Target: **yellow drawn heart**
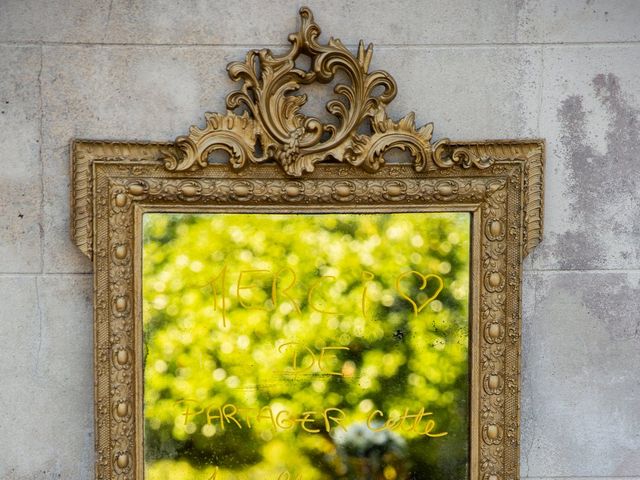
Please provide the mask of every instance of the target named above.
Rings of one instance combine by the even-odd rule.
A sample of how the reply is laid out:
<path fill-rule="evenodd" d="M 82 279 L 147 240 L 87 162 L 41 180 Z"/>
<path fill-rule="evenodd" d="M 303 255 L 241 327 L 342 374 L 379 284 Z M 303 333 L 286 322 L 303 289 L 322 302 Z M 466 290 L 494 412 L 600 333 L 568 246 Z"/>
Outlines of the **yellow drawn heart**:
<path fill-rule="evenodd" d="M 396 289 L 400 296 L 409 302 L 412 306 L 416 316 L 428 305 L 434 300 L 436 299 L 444 287 L 444 280 L 439 275 L 431 274 L 424 275 L 417 271 L 412 270 L 403 273 L 396 278 Z M 419 305 L 408 295 L 401 289 L 401 280 L 412 275 L 417 276 L 423 283 L 419 286 L 419 290 L 424 290 L 427 286 L 431 278 L 435 279 L 438 283 L 438 287 L 434 293 L 429 298 Z"/>

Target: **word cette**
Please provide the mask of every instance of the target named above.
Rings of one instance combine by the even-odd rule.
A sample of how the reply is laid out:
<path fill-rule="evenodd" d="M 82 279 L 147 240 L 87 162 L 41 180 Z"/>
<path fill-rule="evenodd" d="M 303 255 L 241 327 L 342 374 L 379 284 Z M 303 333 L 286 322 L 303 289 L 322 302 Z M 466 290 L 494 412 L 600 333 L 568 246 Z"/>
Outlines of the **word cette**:
<path fill-rule="evenodd" d="M 297 416 L 285 408 L 275 411 L 270 405 L 259 408 L 238 407 L 230 402 L 220 406 L 199 406 L 198 401 L 190 399 L 183 399 L 176 402 L 176 405 L 184 405 L 184 425 L 203 415 L 206 420 L 206 424 L 216 426 L 223 430 L 228 427 L 241 429 L 245 428 L 252 429 L 260 426 L 267 425 L 275 432 L 292 430 L 298 428 L 309 433 L 320 433 L 324 431 L 328 433 L 338 428 L 346 429 L 343 424 L 347 416 L 345 412 L 338 408 L 326 408 L 321 411 L 307 411 Z M 433 414 L 422 408 L 414 413 L 410 413 L 409 409 L 405 408 L 404 413 L 386 418 L 384 412 L 376 409 L 368 413 L 366 419 L 367 428 L 374 433 L 386 430 L 394 431 L 413 432 L 425 436 L 435 438 L 445 436 L 449 432 L 434 432 L 436 425 L 435 421 L 428 417 Z"/>
<path fill-rule="evenodd" d="M 296 273 L 292 268 L 286 267 L 278 270 L 255 269 L 251 270 L 239 270 L 235 284 L 235 296 L 238 305 L 245 309 L 269 311 L 275 309 L 279 302 L 284 300 L 289 302 L 297 313 L 301 313 L 299 302 L 292 296 L 291 291 L 298 282 Z M 400 274 L 396 277 L 395 286 L 397 292 L 400 297 L 409 302 L 416 316 L 428 305 L 435 300 L 444 288 L 444 279 L 438 275 L 430 273 L 426 275 L 414 270 L 410 270 Z M 220 302 L 223 325 L 227 325 L 226 312 L 229 298 L 227 286 L 229 279 L 227 265 L 223 265 L 220 271 L 208 284 L 213 290 L 213 299 L 214 309 L 217 310 Z M 335 276 L 323 275 L 316 278 L 307 289 L 306 298 L 306 303 L 311 310 L 321 313 L 335 315 L 340 315 L 338 311 L 328 310 L 319 299 L 321 295 L 319 290 L 328 288 L 331 283 L 337 280 Z M 269 282 L 271 287 L 271 305 L 268 309 L 265 305 L 250 304 L 247 296 L 251 290 L 264 288 L 252 282 L 256 281 Z M 409 295 L 408 288 L 401 282 L 412 277 L 419 281 L 418 288 L 423 292 L 431 281 L 434 288 L 433 293 L 425 300 L 419 303 Z M 362 314 L 366 318 L 368 297 L 367 292 L 371 282 L 375 279 L 375 275 L 368 271 L 362 271 L 361 276 L 363 287 L 360 303 Z"/>

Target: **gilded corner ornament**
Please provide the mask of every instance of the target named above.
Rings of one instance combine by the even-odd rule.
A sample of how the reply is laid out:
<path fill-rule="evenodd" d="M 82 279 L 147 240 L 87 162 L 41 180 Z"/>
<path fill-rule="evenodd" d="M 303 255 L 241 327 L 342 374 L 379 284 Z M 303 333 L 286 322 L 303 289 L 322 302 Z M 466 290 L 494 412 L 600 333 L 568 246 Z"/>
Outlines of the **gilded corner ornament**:
<path fill-rule="evenodd" d="M 490 164 L 490 159 L 481 159 L 463 151 L 446 154 L 447 139 L 432 145 L 433 123 L 416 128 L 414 113 L 409 113 L 397 123 L 388 117 L 386 107 L 396 96 L 397 86 L 390 74 L 384 71 L 369 71 L 373 48 L 370 43 L 366 48 L 361 40 L 356 56 L 339 40 L 331 38 L 326 45 L 317 42 L 320 31 L 309 8 L 300 8 L 301 29 L 288 37 L 292 47 L 286 55 L 276 56 L 268 49 L 248 51 L 244 62 L 232 62 L 227 68 L 230 78 L 241 83 L 241 88 L 229 94 L 226 100 L 227 114 L 207 113 L 205 128 L 191 127 L 189 135 L 176 138 L 177 152 L 165 156 L 165 167 L 171 171 L 193 170 L 207 166 L 209 156 L 215 149 L 228 153 L 230 166 L 238 170 L 250 163 L 276 161 L 288 175 L 298 177 L 307 172 L 312 172 L 317 163 L 325 161 L 342 161 L 375 173 L 384 162 L 384 153 L 395 148 L 410 151 L 416 172 L 430 171 L 458 164 L 483 168 Z M 295 95 L 301 86 L 315 83 L 326 84 L 332 82 L 341 71 L 350 81 L 336 85 L 333 92 L 338 96 L 326 104 L 326 111 L 335 118 L 336 123 L 326 123 L 302 113 L 301 108 L 307 103 L 307 95 Z M 310 69 L 306 70 L 296 67 L 296 61 L 303 54 L 311 59 Z M 357 133 L 363 124 L 370 129 L 371 134 Z"/>

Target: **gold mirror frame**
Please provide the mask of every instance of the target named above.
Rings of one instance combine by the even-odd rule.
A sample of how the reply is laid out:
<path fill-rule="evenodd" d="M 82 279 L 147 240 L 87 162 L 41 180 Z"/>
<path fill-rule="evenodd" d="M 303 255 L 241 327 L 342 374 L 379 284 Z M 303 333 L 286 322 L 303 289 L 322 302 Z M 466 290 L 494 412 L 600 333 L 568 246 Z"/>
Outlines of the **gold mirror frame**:
<path fill-rule="evenodd" d="M 191 127 L 189 135 L 167 143 L 143 143 L 73 140 L 71 154 L 73 183 L 72 232 L 76 244 L 94 263 L 96 479 L 105 480 L 143 479 L 143 386 L 141 292 L 141 220 L 144 212 L 324 212 L 464 211 L 472 214 L 470 318 L 470 475 L 473 480 L 503 480 L 519 478 L 519 420 L 521 281 L 522 259 L 540 242 L 542 234 L 544 142 L 539 140 L 463 142 L 444 140 L 431 144 L 432 123 L 416 129 L 413 112 L 396 123 L 387 116 L 385 108 L 396 94 L 396 82 L 384 71 L 368 72 L 373 48 L 360 45 L 355 56 L 337 39 L 323 45 L 317 42 L 320 31 L 308 9 L 302 8 L 300 31 L 289 36 L 292 48 L 285 56 L 274 56 L 268 49 L 248 52 L 245 62 L 234 62 L 227 68 L 232 79 L 243 83 L 241 89 L 227 96 L 227 114 L 206 114 L 206 128 Z M 293 94 L 301 85 L 330 82 L 339 70 L 352 82 L 335 88 L 338 99 L 327 103 L 327 110 L 338 119 L 336 126 L 299 113 L 307 97 Z M 392 148 L 407 149 L 413 158 L 413 164 L 384 164 L 384 154 Z M 228 153 L 229 164 L 212 164 L 207 160 L 214 149 Z M 309 71 L 298 69 L 294 62 L 300 54 L 312 58 Z M 358 133 L 362 124 L 370 126 L 370 134 Z"/>

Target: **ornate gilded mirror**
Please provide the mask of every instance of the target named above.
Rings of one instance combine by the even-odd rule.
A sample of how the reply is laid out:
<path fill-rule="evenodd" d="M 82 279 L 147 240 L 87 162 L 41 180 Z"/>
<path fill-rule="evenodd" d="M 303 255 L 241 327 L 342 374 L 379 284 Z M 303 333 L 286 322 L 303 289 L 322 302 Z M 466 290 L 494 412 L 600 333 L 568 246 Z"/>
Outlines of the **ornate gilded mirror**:
<path fill-rule="evenodd" d="M 413 112 L 396 122 L 384 110 L 396 95 L 396 83 L 386 71 L 368 71 L 373 49 L 360 44 L 355 55 L 337 39 L 323 45 L 309 9 L 302 8 L 300 31 L 289 36 L 291 51 L 279 57 L 268 50 L 250 51 L 244 61 L 229 64 L 228 73 L 241 87 L 227 96 L 227 113 L 207 113 L 205 126 L 166 144 L 76 140 L 72 144 L 74 240 L 94 264 L 96 478 L 150 480 L 276 479 L 281 480 L 369 479 L 381 480 L 456 479 L 500 480 L 518 478 L 520 310 L 522 260 L 542 239 L 543 141 L 432 142 L 433 124 L 416 128 Z M 300 88 L 333 83 L 334 98 L 325 105 L 330 118 L 316 118 L 304 113 L 307 100 Z M 398 149 L 409 154 L 410 162 L 394 161 L 389 156 Z"/>

